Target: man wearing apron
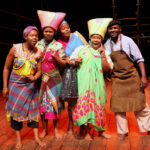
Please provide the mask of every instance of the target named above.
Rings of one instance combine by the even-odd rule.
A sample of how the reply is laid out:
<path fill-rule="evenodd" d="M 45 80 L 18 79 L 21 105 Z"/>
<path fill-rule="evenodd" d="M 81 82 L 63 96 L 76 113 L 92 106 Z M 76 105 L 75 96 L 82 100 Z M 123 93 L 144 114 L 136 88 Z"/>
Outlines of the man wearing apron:
<path fill-rule="evenodd" d="M 108 29 L 108 33 L 111 37 L 106 41 L 105 46 L 106 51 L 110 54 L 113 64 L 114 62 L 114 67 L 112 73 L 111 97 L 111 101 L 110 106 L 112 112 L 115 112 L 115 114 L 117 122 L 117 131 L 119 134 L 119 139 L 122 140 L 128 135 L 128 125 L 126 117 L 126 112 L 135 112 L 135 114 L 138 124 L 140 132 L 143 132 L 150 131 L 150 109 L 148 106 L 146 102 L 144 90 L 147 87 L 148 83 L 146 76 L 144 61 L 144 60 L 138 47 L 132 39 L 122 34 L 121 33 L 122 30 L 120 21 L 116 20 L 114 20 L 109 24 Z M 136 67 L 136 66 L 139 67 L 139 71 L 141 75 L 140 77 Z"/>

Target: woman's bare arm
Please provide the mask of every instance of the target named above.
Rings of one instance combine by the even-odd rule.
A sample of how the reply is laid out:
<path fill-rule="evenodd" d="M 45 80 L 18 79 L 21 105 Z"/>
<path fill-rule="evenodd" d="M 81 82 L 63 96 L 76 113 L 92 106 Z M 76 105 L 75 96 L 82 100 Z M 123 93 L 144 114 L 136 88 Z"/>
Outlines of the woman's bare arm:
<path fill-rule="evenodd" d="M 14 48 L 12 47 L 9 52 L 6 58 L 6 59 L 3 71 L 3 88 L 7 88 L 8 82 L 8 80 L 10 68 L 14 60 Z"/>
<path fill-rule="evenodd" d="M 14 60 L 14 51 L 15 51 L 13 47 L 12 47 L 9 52 L 6 58 L 6 59 L 3 71 L 3 96 L 4 98 L 8 98 L 8 79 L 11 66 Z"/>

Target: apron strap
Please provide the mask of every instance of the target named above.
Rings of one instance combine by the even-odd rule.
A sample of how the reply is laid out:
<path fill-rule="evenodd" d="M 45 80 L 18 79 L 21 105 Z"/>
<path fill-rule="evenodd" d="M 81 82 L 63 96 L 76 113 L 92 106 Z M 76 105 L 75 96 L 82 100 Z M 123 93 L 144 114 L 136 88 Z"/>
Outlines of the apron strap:
<path fill-rule="evenodd" d="M 122 45 L 122 35 L 120 33 L 120 50 L 123 50 Z"/>
<path fill-rule="evenodd" d="M 122 35 L 120 33 L 120 50 L 122 50 Z M 114 52 L 112 41 L 110 39 L 110 42 L 111 52 Z"/>
<path fill-rule="evenodd" d="M 114 52 L 113 45 L 111 41 L 110 39 L 110 41 L 111 53 Z"/>

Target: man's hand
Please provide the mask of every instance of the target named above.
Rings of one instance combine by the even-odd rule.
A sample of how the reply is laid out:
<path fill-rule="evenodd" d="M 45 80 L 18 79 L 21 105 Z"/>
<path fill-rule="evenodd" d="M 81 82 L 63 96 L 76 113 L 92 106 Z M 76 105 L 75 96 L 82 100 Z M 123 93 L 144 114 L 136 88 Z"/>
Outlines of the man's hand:
<path fill-rule="evenodd" d="M 141 86 L 144 90 L 148 85 L 148 82 L 146 77 L 142 77 L 141 80 Z"/>

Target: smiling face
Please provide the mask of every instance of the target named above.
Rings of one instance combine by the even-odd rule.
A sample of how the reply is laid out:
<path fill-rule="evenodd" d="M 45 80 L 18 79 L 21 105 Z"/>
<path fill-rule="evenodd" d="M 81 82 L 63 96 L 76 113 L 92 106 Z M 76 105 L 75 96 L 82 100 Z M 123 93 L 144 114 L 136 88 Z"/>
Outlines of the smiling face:
<path fill-rule="evenodd" d="M 53 28 L 49 27 L 45 27 L 43 30 L 43 33 L 44 39 L 47 40 L 45 41 L 49 43 L 53 38 L 55 33 L 55 30 Z"/>
<path fill-rule="evenodd" d="M 26 42 L 31 46 L 34 47 L 38 40 L 38 31 L 34 30 L 31 30 L 25 37 Z"/>
<path fill-rule="evenodd" d="M 67 38 L 71 37 L 70 36 L 71 31 L 70 27 L 68 23 L 63 23 L 60 27 L 59 29 L 61 34 L 61 37 L 66 39 Z"/>
<path fill-rule="evenodd" d="M 122 30 L 120 26 L 116 24 L 117 25 L 114 25 L 110 27 L 109 26 L 108 32 L 112 40 L 116 41 L 118 38 L 118 37 Z"/>
<path fill-rule="evenodd" d="M 101 48 L 102 38 L 101 36 L 97 34 L 93 34 L 92 36 L 91 34 L 91 47 L 95 48 L 93 49 L 98 49 L 100 46 Z"/>

